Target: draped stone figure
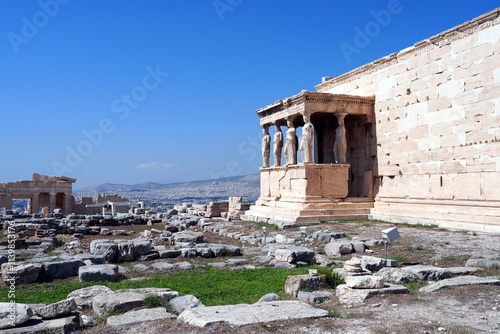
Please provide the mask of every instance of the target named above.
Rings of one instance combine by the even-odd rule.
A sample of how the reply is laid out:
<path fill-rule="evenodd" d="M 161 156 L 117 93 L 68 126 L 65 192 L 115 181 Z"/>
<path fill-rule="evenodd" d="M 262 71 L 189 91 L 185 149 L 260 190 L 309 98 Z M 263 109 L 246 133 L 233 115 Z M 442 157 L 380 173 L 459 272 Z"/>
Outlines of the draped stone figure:
<path fill-rule="evenodd" d="M 274 135 L 273 147 L 274 159 L 274 166 L 280 166 L 281 164 L 281 157 L 283 145 L 283 134 L 279 125 L 277 123 L 275 124 L 276 132 Z"/>
<path fill-rule="evenodd" d="M 300 148 L 302 159 L 304 163 L 308 163 L 313 162 L 313 156 L 314 134 L 314 127 L 310 121 L 308 116 L 304 115 L 303 117 L 305 125 L 303 127 L 302 131 L 302 135 L 300 144 Z"/>
<path fill-rule="evenodd" d="M 335 162 L 341 164 L 346 163 L 347 142 L 346 139 L 346 131 L 344 123 L 344 119 L 346 115 L 345 113 L 340 113 L 336 115 L 338 122 L 338 126 L 336 130 L 336 136 L 334 146 L 334 152 Z"/>
<path fill-rule="evenodd" d="M 291 120 L 287 120 L 287 123 L 288 129 L 286 133 L 285 154 L 286 162 L 287 165 L 292 164 L 297 164 L 297 141 L 296 130 Z"/>
<path fill-rule="evenodd" d="M 263 125 L 263 128 L 262 126 L 264 136 L 263 136 L 261 144 L 262 151 L 263 167 L 269 167 L 270 155 L 270 147 L 271 137 L 269 133 L 269 125 Z"/>

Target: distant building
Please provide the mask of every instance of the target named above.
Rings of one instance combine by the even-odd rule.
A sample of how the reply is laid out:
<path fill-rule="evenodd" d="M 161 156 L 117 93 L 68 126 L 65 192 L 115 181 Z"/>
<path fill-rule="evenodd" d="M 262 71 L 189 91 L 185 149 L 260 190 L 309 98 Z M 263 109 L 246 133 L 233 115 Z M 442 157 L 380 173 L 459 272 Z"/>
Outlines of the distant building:
<path fill-rule="evenodd" d="M 47 208 L 48 212 L 54 212 L 55 209 L 61 209 L 62 213 L 67 214 L 71 213 L 73 203 L 72 190 L 72 186 L 76 179 L 63 176 L 48 176 L 34 173 L 31 180 L 0 183 L 0 208 L 4 208 L 4 210 L 12 210 L 12 199 L 30 199 L 28 213 L 34 214 L 41 212 L 42 208 Z"/>

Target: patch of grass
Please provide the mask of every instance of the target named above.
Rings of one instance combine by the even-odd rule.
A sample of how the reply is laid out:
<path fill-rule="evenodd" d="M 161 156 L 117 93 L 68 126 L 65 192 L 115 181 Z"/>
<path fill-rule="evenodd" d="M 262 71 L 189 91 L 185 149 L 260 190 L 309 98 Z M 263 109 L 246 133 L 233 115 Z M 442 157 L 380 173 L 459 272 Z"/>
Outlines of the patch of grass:
<path fill-rule="evenodd" d="M 413 282 L 402 284 L 409 290 L 409 294 L 416 294 L 420 288 L 421 288 L 427 285 L 428 284 L 424 281 L 419 281 L 417 282 Z"/>
<path fill-rule="evenodd" d="M 262 227 L 265 227 L 269 229 L 270 230 L 279 230 L 279 228 L 277 225 L 268 223 L 261 222 L 245 221 L 241 221 L 240 223 L 251 225 L 252 225 L 259 229 L 262 229 Z M 253 226 L 248 226 L 249 229 L 253 228 L 251 227 Z"/>
<path fill-rule="evenodd" d="M 280 326 L 276 324 L 272 323 L 262 323 L 260 324 L 263 329 L 269 332 L 277 332 L 280 328 Z"/>
<path fill-rule="evenodd" d="M 393 256 L 390 258 L 399 262 L 404 262 L 408 260 L 407 256 L 401 254 L 397 254 Z"/>
<path fill-rule="evenodd" d="M 173 273 L 168 275 L 159 274 L 150 278 L 138 281 L 127 280 L 118 282 L 83 282 L 63 280 L 49 283 L 22 285 L 17 287 L 15 301 L 19 303 L 41 303 L 50 304 L 65 299 L 70 292 L 82 288 L 93 285 L 105 285 L 113 290 L 151 287 L 162 288 L 169 288 L 178 292 L 182 295 L 193 294 L 207 306 L 236 304 L 241 303 L 254 303 L 263 295 L 269 293 L 275 293 L 283 295 L 286 278 L 291 275 L 300 275 L 307 274 L 309 268 L 283 269 L 266 268 L 258 269 L 246 269 L 234 271 L 211 268 L 207 269 L 192 270 Z M 2 286 L 0 290 L 0 302 L 7 302 L 8 286 Z"/>
<path fill-rule="evenodd" d="M 170 304 L 163 301 L 160 296 L 151 294 L 151 295 L 146 296 L 146 297 L 144 300 L 144 305 L 148 308 L 167 307 L 171 306 L 170 305 Z"/>
<path fill-rule="evenodd" d="M 405 222 L 407 223 L 397 223 L 397 226 L 401 226 L 417 228 L 428 228 L 441 230 L 445 230 L 447 229 L 441 228 L 436 224 L 429 224 L 415 223 L 411 223 Z"/>
<path fill-rule="evenodd" d="M 340 318 L 342 318 L 342 314 L 339 311 L 331 309 L 327 309 L 329 316 L 329 317 L 337 319 Z"/>
<path fill-rule="evenodd" d="M 331 288 L 335 289 L 338 285 L 345 284 L 345 282 L 342 276 L 338 274 L 333 272 L 331 268 L 317 268 L 318 272 L 318 274 L 325 275 L 326 275 L 328 284 L 329 284 Z"/>

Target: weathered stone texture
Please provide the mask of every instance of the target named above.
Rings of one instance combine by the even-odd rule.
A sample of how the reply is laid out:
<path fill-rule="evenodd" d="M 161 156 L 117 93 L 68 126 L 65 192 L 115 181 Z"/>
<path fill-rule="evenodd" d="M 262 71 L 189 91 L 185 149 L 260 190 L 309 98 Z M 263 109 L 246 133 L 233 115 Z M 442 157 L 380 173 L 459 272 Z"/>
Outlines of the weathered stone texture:
<path fill-rule="evenodd" d="M 320 84 L 315 88 L 320 92 L 366 96 L 376 95 L 374 110 L 377 140 L 377 159 L 378 165 L 374 166 L 374 175 L 380 178 L 377 196 L 374 207 L 371 211 L 372 217 L 397 221 L 414 221 L 418 216 L 421 222 L 436 223 L 446 227 L 455 227 L 489 231 L 500 231 L 500 221 L 492 208 L 500 209 L 500 161 L 500 119 L 497 115 L 500 111 L 498 100 L 500 96 L 500 39 L 499 8 L 487 14 L 430 38 L 428 42 L 417 43 L 415 48 L 410 48 L 372 63 Z M 490 201 L 486 209 L 478 213 L 474 209 L 480 201 Z M 448 214 L 437 209 L 446 205 Z M 415 167 L 403 166 L 412 163 Z M 422 178 L 423 173 L 430 176 Z"/>

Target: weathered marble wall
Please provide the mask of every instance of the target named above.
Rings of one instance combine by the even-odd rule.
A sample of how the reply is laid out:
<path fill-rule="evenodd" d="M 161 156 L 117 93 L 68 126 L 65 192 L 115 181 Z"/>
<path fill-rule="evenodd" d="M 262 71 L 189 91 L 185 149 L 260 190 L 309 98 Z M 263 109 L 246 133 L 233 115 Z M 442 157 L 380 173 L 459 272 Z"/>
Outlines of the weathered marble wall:
<path fill-rule="evenodd" d="M 398 221 L 407 221 L 438 224 L 443 226 L 500 232 L 500 8 L 477 18 L 395 53 L 315 86 L 319 92 L 338 93 L 367 96 L 374 95 L 376 99 L 373 125 L 376 138 L 376 157 L 373 162 L 374 192 L 376 199 L 372 217 Z"/>

